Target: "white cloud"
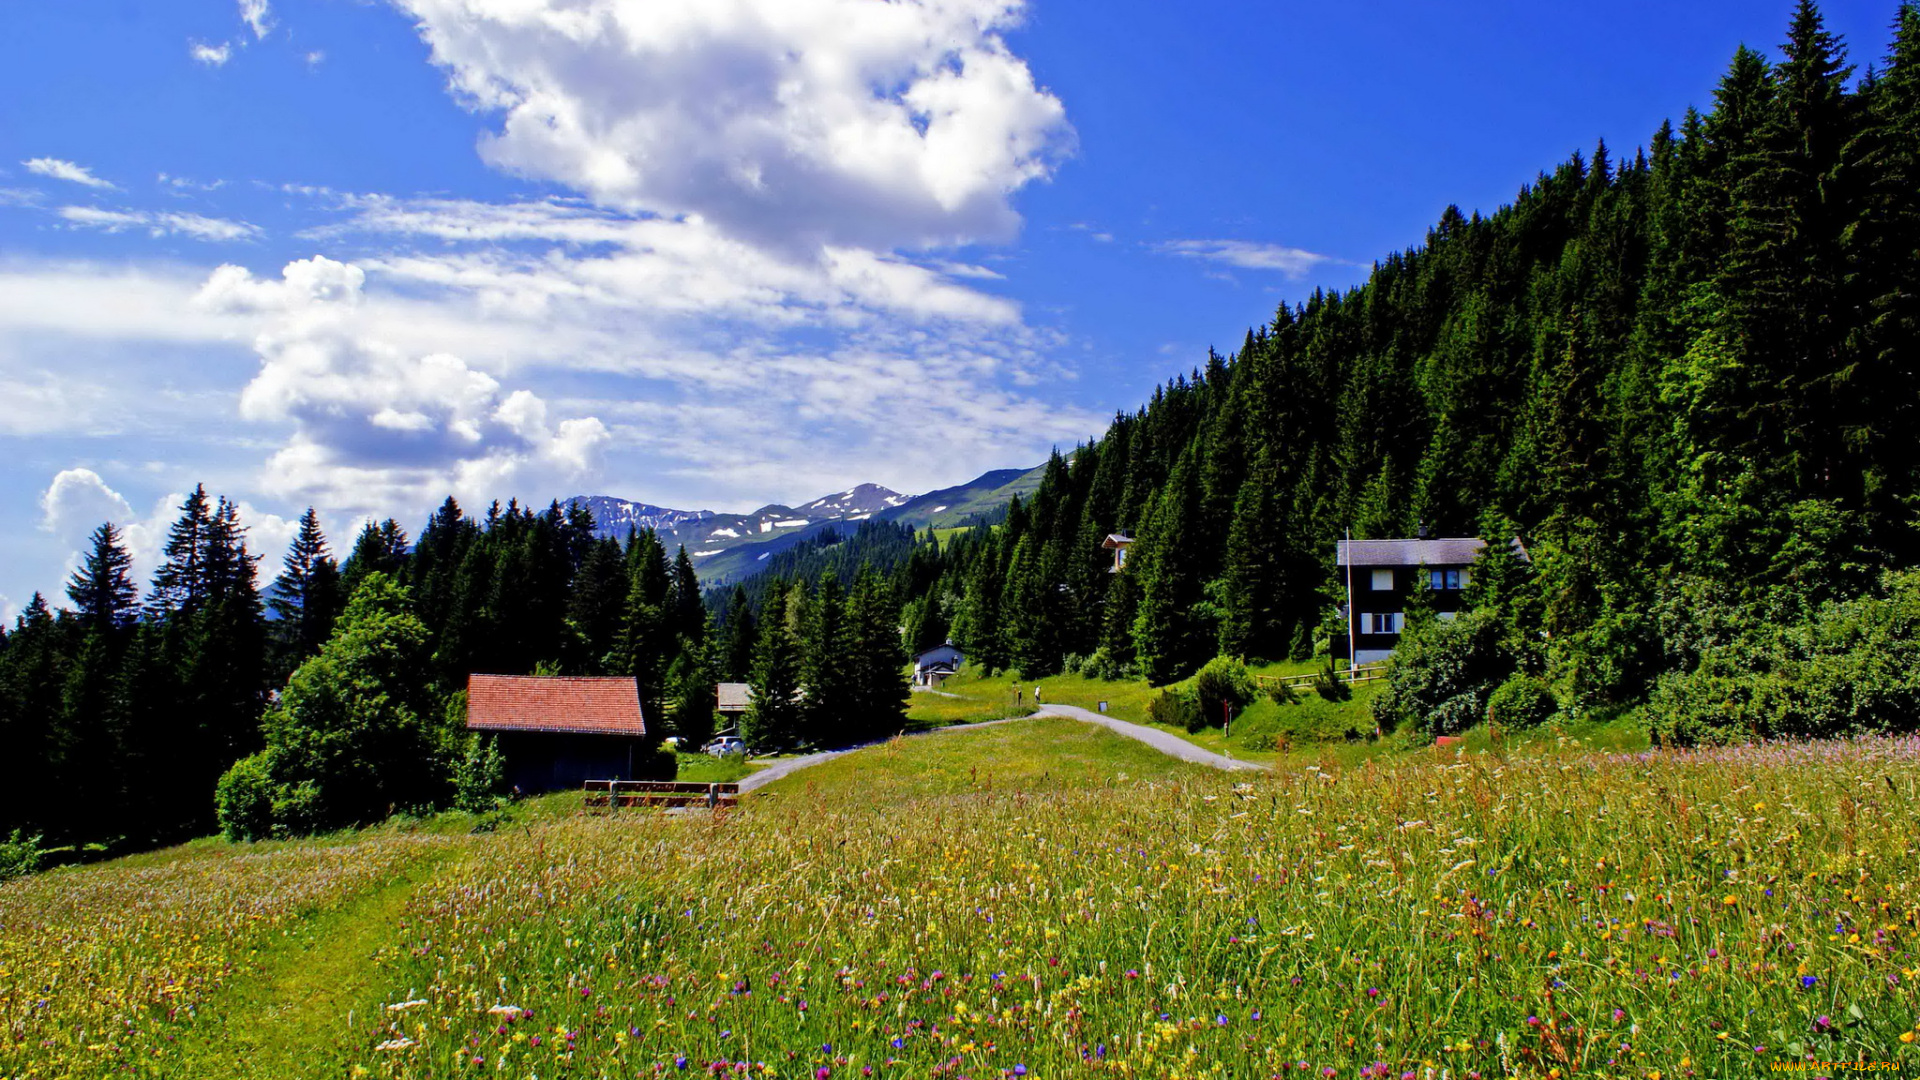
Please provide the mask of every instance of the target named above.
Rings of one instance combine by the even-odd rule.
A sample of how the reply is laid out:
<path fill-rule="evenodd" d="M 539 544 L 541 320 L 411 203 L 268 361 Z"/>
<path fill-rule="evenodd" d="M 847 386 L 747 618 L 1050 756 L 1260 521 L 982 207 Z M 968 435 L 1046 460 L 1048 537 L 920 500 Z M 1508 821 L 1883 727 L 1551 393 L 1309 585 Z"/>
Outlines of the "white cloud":
<path fill-rule="evenodd" d="M 0 624 L 5 624 L 9 629 L 18 617 L 21 610 L 17 604 L 4 594 L 0 594 Z"/>
<path fill-rule="evenodd" d="M 324 51 L 320 50 L 314 50 L 306 53 L 304 59 L 305 62 L 310 69 L 316 69 L 326 60 L 326 55 Z"/>
<path fill-rule="evenodd" d="M 133 515 L 132 507 L 125 498 L 108 486 L 98 473 L 86 468 L 69 468 L 58 473 L 40 499 L 42 514 L 40 528 L 75 543 L 102 522 L 126 523 Z"/>
<path fill-rule="evenodd" d="M 286 265 L 279 280 L 257 278 L 239 266 L 223 266 L 210 275 L 195 301 L 203 309 L 253 318 L 261 327 L 254 343 L 263 365 L 239 398 L 243 419 L 288 428 L 292 434 L 267 463 L 261 485 L 272 494 L 336 509 L 379 514 L 421 508 L 449 492 L 475 500 L 518 482 L 559 482 L 591 470 L 607 440 L 606 427 L 593 417 L 572 417 L 553 424 L 544 401 L 525 389 L 505 391 L 497 379 L 445 351 L 417 355 L 369 333 L 369 320 L 362 317 L 365 274 L 359 267 L 317 256 Z"/>
<path fill-rule="evenodd" d="M 28 159 L 22 162 L 29 172 L 54 179 L 62 180 L 100 189 L 115 189 L 115 184 L 95 176 L 88 168 L 69 161 L 48 157 Z"/>
<path fill-rule="evenodd" d="M 569 186 L 606 206 L 701 218 L 728 234 L 793 251 L 832 245 L 886 250 L 1011 237 L 1019 221 L 1008 200 L 1019 187 L 1046 176 L 1073 139 L 1059 100 L 1041 88 L 1001 36 L 1021 19 L 1022 0 L 677 0 L 644 4 L 607 0 L 394 0 L 412 15 L 455 92 L 477 110 L 504 114 L 499 130 L 483 140 L 482 155 L 500 169 Z"/>
<path fill-rule="evenodd" d="M 1278 272 L 1289 278 L 1300 278 L 1319 265 L 1340 263 L 1332 257 L 1285 246 L 1233 240 L 1178 240 L 1159 245 L 1159 251 L 1219 263 L 1242 269 Z"/>
<path fill-rule="evenodd" d="M 161 172 L 157 174 L 156 181 L 159 185 L 181 191 L 213 192 L 225 186 L 225 180 L 216 180 L 208 182 L 197 181 L 189 178 Z"/>
<path fill-rule="evenodd" d="M 74 225 L 114 232 L 130 229 L 144 229 L 156 238 L 171 235 L 180 235 L 207 242 L 232 242 L 260 236 L 261 229 L 248 223 L 204 216 L 196 213 L 113 210 L 82 206 L 64 206 L 55 211 L 59 216 Z"/>
<path fill-rule="evenodd" d="M 224 42 L 212 45 L 197 41 L 190 41 L 189 46 L 190 54 L 195 61 L 210 67 L 224 66 L 231 57 L 232 45 Z"/>
<path fill-rule="evenodd" d="M 253 30 L 256 40 L 263 39 L 272 29 L 268 0 L 238 0 L 240 18 Z"/>

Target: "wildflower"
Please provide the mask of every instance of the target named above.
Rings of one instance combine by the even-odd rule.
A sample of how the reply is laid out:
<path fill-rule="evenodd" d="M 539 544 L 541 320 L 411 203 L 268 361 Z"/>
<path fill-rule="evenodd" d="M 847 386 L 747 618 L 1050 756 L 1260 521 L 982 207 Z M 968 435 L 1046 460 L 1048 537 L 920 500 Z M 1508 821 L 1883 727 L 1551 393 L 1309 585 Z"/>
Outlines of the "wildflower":
<path fill-rule="evenodd" d="M 814 1071 L 815 1080 L 827 1080 L 832 1074 L 831 1069 L 826 1066 L 821 1066 Z"/>
<path fill-rule="evenodd" d="M 684 1054 L 677 1054 L 674 1060 L 674 1065 L 676 1069 L 685 1071 L 688 1067 L 688 1060 Z"/>
<path fill-rule="evenodd" d="M 1026 1076 L 1028 1072 L 1027 1067 L 1023 1064 L 1017 1063 L 1012 1070 L 1012 1075 L 1019 1077 Z"/>
<path fill-rule="evenodd" d="M 1818 982 L 1818 977 L 1811 975 L 1804 975 L 1801 979 L 1801 983 L 1804 989 L 1811 989 L 1816 986 Z"/>

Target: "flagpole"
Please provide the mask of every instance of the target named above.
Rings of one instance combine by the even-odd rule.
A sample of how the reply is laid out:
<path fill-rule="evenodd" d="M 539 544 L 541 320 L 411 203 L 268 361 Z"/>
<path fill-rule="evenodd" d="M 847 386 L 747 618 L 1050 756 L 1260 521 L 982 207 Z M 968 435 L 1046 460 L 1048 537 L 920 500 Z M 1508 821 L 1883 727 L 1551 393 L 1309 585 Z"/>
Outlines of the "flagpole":
<path fill-rule="evenodd" d="M 1357 616 L 1354 606 L 1352 577 L 1353 573 L 1351 550 L 1351 532 L 1350 527 L 1345 530 L 1345 552 L 1347 559 L 1346 574 L 1347 596 L 1348 601 L 1346 618 L 1349 642 L 1349 668 L 1350 674 L 1357 669 L 1357 653 L 1355 640 L 1354 621 Z"/>

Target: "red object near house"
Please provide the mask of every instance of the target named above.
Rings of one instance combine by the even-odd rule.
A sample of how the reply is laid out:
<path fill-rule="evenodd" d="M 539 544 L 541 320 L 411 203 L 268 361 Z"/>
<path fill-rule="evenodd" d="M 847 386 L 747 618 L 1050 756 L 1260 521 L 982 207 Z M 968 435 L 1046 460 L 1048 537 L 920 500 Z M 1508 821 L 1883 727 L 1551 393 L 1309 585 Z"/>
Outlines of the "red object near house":
<path fill-rule="evenodd" d="M 508 781 L 526 793 L 576 786 L 588 780 L 633 780 L 652 763 L 651 745 L 634 678 L 628 677 L 540 677 L 474 674 L 469 677 L 466 729 L 495 736 L 506 759 Z"/>

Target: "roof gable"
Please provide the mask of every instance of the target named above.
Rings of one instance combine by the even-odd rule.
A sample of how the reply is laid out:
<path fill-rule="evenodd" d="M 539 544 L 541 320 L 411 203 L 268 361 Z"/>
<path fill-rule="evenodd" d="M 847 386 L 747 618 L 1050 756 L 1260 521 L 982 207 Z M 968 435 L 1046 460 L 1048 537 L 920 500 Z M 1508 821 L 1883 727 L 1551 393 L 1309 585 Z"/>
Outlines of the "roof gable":
<path fill-rule="evenodd" d="M 474 674 L 469 676 L 467 729 L 478 731 L 517 731 L 611 735 L 639 737 L 647 733 L 638 696 L 636 680 L 630 677 L 539 677 Z"/>

